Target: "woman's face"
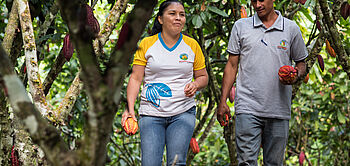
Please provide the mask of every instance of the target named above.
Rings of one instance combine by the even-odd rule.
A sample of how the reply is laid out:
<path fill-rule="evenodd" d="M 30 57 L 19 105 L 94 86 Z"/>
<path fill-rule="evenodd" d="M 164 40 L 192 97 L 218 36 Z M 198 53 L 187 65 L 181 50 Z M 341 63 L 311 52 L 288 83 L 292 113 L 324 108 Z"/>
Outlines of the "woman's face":
<path fill-rule="evenodd" d="M 163 15 L 158 17 L 160 24 L 162 24 L 162 31 L 168 33 L 175 35 L 179 34 L 182 30 L 185 24 L 186 20 L 185 15 L 185 11 L 183 6 L 179 3 L 172 3 L 164 10 Z"/>

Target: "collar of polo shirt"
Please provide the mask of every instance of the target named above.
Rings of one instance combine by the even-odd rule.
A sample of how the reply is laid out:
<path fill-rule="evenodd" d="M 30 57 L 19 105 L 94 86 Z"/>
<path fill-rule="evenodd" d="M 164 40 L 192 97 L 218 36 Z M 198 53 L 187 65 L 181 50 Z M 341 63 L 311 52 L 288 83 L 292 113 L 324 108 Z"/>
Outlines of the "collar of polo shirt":
<path fill-rule="evenodd" d="M 278 15 L 278 17 L 273 25 L 269 28 L 267 29 L 275 29 L 283 31 L 284 29 L 284 20 L 280 12 L 281 11 L 276 10 L 275 11 Z M 256 12 L 253 17 L 253 26 L 256 28 L 260 26 L 263 26 L 264 27 L 262 22 Z"/>

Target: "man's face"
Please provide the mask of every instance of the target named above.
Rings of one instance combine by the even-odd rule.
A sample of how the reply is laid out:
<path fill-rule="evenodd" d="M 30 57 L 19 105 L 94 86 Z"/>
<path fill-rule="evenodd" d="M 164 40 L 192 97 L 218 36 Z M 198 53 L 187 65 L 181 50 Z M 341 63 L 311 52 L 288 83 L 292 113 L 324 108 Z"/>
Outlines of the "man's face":
<path fill-rule="evenodd" d="M 260 18 L 262 19 L 267 17 L 271 12 L 274 12 L 273 7 L 273 2 L 276 0 L 251 0 L 253 6 L 259 17 Z"/>

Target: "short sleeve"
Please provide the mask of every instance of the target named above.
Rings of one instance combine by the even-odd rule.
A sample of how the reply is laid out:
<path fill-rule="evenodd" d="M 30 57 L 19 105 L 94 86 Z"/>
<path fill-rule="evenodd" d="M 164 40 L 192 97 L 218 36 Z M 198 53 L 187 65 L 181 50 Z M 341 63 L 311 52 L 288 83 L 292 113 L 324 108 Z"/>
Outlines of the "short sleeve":
<path fill-rule="evenodd" d="M 197 42 L 195 42 L 195 48 L 194 53 L 195 51 L 195 57 L 193 66 L 193 70 L 200 70 L 206 67 L 205 64 L 205 59 L 202 51 L 201 48 Z"/>
<path fill-rule="evenodd" d="M 231 31 L 231 34 L 229 40 L 227 51 L 228 52 L 232 54 L 240 54 L 241 52 L 240 42 L 239 35 L 238 31 L 237 24 L 235 23 Z"/>
<path fill-rule="evenodd" d="M 142 40 L 139 45 L 139 47 L 136 52 L 134 56 L 133 65 L 137 65 L 146 66 L 147 62 L 147 61 L 145 57 L 146 49 L 145 40 Z"/>
<path fill-rule="evenodd" d="M 303 39 L 301 33 L 299 29 L 295 29 L 295 35 L 293 40 L 291 44 L 291 59 L 294 61 L 299 61 L 303 60 L 308 56 L 308 52 Z"/>

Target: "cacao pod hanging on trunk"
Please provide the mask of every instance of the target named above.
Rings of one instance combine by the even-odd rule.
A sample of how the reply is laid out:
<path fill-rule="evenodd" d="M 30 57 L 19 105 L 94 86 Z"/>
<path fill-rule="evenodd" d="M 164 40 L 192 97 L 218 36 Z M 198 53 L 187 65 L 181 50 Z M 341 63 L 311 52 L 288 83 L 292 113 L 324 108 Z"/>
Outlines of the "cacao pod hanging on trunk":
<path fill-rule="evenodd" d="M 198 152 L 200 151 L 198 143 L 195 138 L 191 138 L 190 144 L 190 148 L 194 154 L 200 153 Z"/>
<path fill-rule="evenodd" d="M 286 65 L 284 66 L 282 66 L 279 70 L 278 74 L 282 79 L 283 80 L 289 82 L 291 82 L 297 78 L 297 71 L 294 67 Z"/>
<path fill-rule="evenodd" d="M 63 54 L 66 60 L 69 61 L 71 58 L 73 54 L 74 50 L 74 48 L 72 42 L 70 40 L 70 35 L 68 34 L 67 33 L 64 39 L 63 46 L 62 50 L 63 48 Z"/>
<path fill-rule="evenodd" d="M 340 12 L 341 15 L 344 19 L 345 21 L 347 18 L 350 14 L 350 5 L 346 2 L 345 2 L 341 5 Z"/>
<path fill-rule="evenodd" d="M 326 39 L 326 51 L 331 55 L 329 56 L 336 57 L 336 54 L 334 50 L 331 46 L 329 41 Z"/>
<path fill-rule="evenodd" d="M 321 29 L 321 25 L 318 19 L 316 22 L 316 26 L 319 31 L 321 31 L 322 27 Z"/>
<path fill-rule="evenodd" d="M 125 122 L 123 126 L 125 132 L 129 135 L 133 135 L 137 132 L 138 128 L 138 124 L 133 118 L 129 117 Z"/>
<path fill-rule="evenodd" d="M 305 154 L 302 150 L 301 153 L 299 155 L 299 162 L 300 166 L 302 166 L 305 159 Z"/>
<path fill-rule="evenodd" d="M 299 4 L 300 2 L 303 6 L 305 4 L 307 0 L 299 0 Z"/>
<path fill-rule="evenodd" d="M 324 61 L 321 55 L 317 55 L 318 62 L 321 70 L 323 73 L 324 69 Z"/>
<path fill-rule="evenodd" d="M 88 31 L 90 31 L 92 36 L 94 37 L 92 38 L 96 38 L 98 35 L 100 30 L 100 26 L 98 21 L 94 15 L 93 10 L 89 5 L 85 4 L 83 4 L 83 8 L 87 9 L 86 10 L 86 20 L 85 20 L 87 27 Z"/>

